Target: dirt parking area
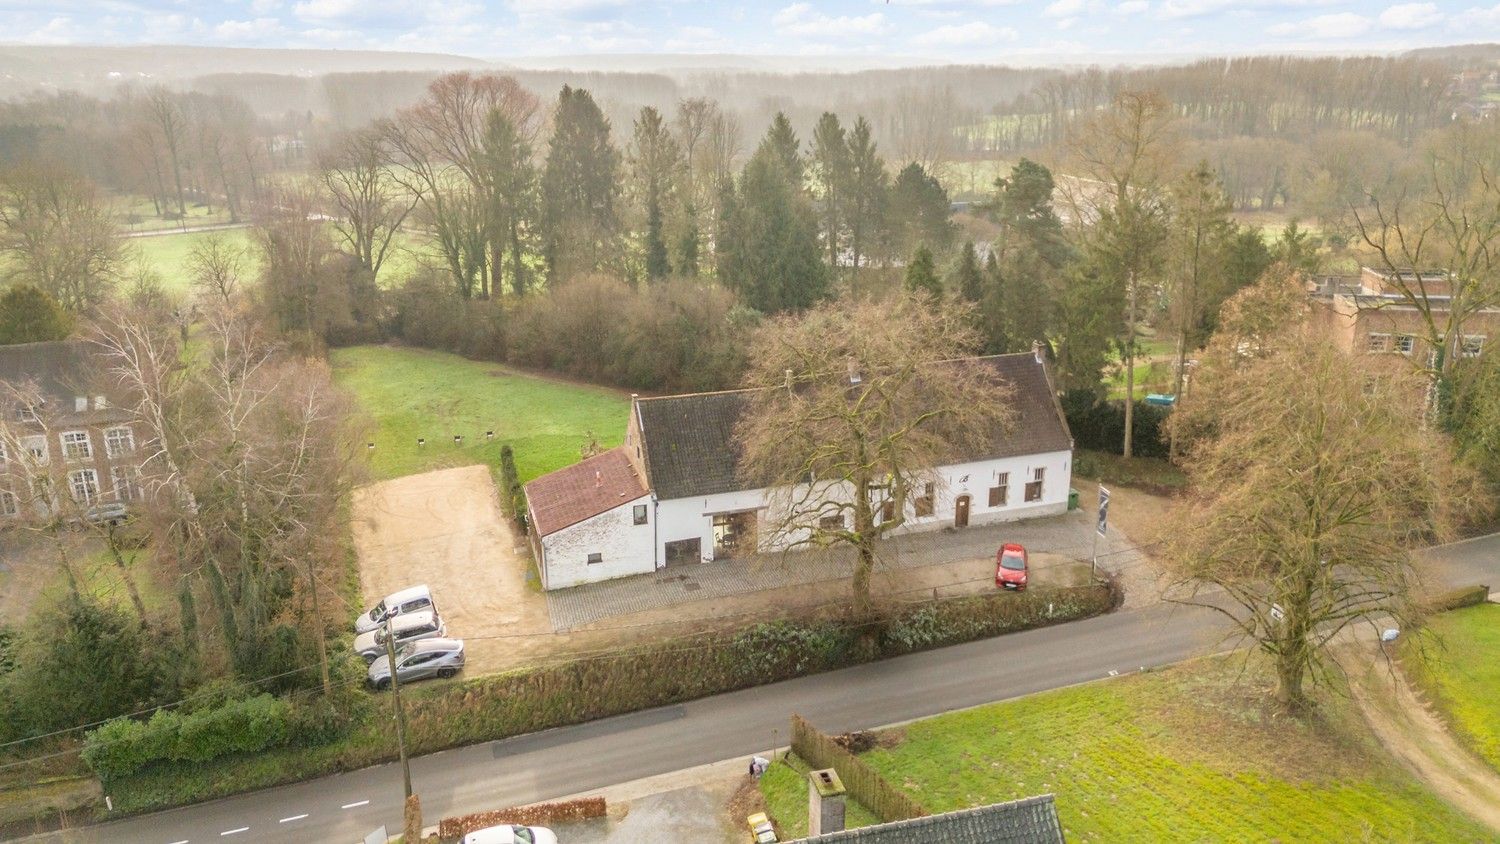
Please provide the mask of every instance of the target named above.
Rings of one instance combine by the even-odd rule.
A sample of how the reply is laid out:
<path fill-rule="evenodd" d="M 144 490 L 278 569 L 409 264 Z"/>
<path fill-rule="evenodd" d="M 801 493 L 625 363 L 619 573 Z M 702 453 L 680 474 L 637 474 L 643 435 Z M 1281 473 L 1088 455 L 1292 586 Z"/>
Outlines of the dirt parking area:
<path fill-rule="evenodd" d="M 353 535 L 360 562 L 362 592 L 366 607 L 399 588 L 425 583 L 429 586 L 451 637 L 466 639 L 468 674 L 475 675 L 501 670 L 525 662 L 526 657 L 548 647 L 552 636 L 541 591 L 526 583 L 531 560 L 500 511 L 494 482 L 487 466 L 474 465 L 407 476 L 362 487 L 353 496 Z"/>

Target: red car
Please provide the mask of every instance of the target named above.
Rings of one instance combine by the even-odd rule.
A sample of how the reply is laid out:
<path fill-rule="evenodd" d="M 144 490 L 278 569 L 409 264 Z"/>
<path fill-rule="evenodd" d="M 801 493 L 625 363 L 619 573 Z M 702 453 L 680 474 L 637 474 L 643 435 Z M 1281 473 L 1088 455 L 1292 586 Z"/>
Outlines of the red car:
<path fill-rule="evenodd" d="M 995 580 L 997 588 L 1025 591 L 1028 580 L 1028 557 L 1026 549 L 1021 544 L 1006 543 L 996 553 L 996 571 Z"/>

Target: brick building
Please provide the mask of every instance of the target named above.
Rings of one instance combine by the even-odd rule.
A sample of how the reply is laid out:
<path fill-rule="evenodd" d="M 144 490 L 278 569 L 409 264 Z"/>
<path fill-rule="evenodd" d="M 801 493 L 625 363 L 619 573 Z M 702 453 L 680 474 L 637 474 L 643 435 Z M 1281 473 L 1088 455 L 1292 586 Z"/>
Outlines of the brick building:
<path fill-rule="evenodd" d="M 1316 306 L 1315 315 L 1340 344 L 1352 352 L 1405 356 L 1422 365 L 1427 365 L 1433 355 L 1422 313 L 1402 292 L 1402 287 L 1426 297 L 1430 309 L 1442 329 L 1446 323 L 1450 290 L 1448 275 L 1443 271 L 1403 271 L 1400 275 L 1366 267 L 1356 276 L 1330 276 L 1317 279 L 1310 284 L 1310 295 Z M 1489 342 L 1500 341 L 1500 308 L 1491 307 L 1479 311 L 1466 318 L 1462 338 L 1455 338 L 1448 348 L 1462 357 L 1477 357 Z"/>
<path fill-rule="evenodd" d="M 130 502 L 141 497 L 140 468 L 143 452 L 131 411 L 118 405 L 104 388 L 103 367 L 81 341 L 57 341 L 0 346 L 0 520 L 61 515 L 66 518 L 111 519 L 123 516 Z"/>

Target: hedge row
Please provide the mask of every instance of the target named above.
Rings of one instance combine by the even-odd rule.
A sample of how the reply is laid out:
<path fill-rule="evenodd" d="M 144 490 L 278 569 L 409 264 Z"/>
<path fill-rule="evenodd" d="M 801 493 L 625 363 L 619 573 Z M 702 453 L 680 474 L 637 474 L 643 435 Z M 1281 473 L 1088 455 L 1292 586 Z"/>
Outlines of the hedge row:
<path fill-rule="evenodd" d="M 414 752 L 423 753 L 598 719 L 821 672 L 924 649 L 1100 614 L 1117 606 L 1118 592 L 1110 583 L 1085 586 L 972 596 L 914 609 L 898 609 L 883 617 L 857 623 L 845 621 L 780 621 L 760 624 L 735 634 L 712 634 L 666 641 L 595 658 L 480 678 L 440 693 L 412 696 L 407 701 L 407 741 Z"/>
<path fill-rule="evenodd" d="M 204 762 L 231 754 L 253 752 L 287 743 L 294 735 L 291 705 L 283 699 L 264 694 L 253 697 L 230 701 L 220 706 L 186 713 L 165 709 L 157 710 L 149 720 L 115 718 L 87 734 L 82 754 L 85 761 L 101 780 L 108 782 L 133 773 L 156 761 Z"/>
<path fill-rule="evenodd" d="M 605 798 L 597 796 L 476 813 L 444 819 L 439 823 L 438 837 L 441 842 L 455 841 L 474 831 L 502 824 L 513 824 L 529 826 L 580 821 L 605 817 L 607 810 Z"/>
<path fill-rule="evenodd" d="M 511 446 L 507 444 L 502 446 L 499 459 L 499 466 L 501 478 L 500 502 L 503 513 L 508 517 L 521 535 L 525 535 L 527 531 L 527 506 L 523 486 L 520 482 Z"/>
<path fill-rule="evenodd" d="M 803 718 L 793 714 L 791 750 L 815 769 L 834 769 L 850 795 L 872 811 L 886 823 L 924 816 L 930 814 L 919 802 L 888 782 L 876 771 L 840 745 L 832 738 L 819 731 Z"/>
<path fill-rule="evenodd" d="M 1430 602 L 1429 609 L 1433 612 L 1443 612 L 1478 605 L 1489 601 L 1490 587 L 1486 585 L 1476 585 L 1446 592 L 1433 598 Z"/>

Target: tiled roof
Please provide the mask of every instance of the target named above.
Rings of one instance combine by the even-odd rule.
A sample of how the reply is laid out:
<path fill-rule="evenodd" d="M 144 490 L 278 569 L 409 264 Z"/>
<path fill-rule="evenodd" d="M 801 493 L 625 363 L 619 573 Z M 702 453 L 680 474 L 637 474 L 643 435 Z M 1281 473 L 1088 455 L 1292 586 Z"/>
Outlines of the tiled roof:
<path fill-rule="evenodd" d="M 744 488 L 736 474 L 738 454 L 733 429 L 745 404 L 746 390 L 638 399 L 645 456 L 656 497 L 666 500 L 732 491 Z M 993 367 L 1014 389 L 1015 422 L 1007 433 L 997 436 L 985 453 L 966 455 L 961 460 L 980 460 L 1070 450 L 1073 442 L 1045 367 L 1029 352 L 974 359 Z"/>
<path fill-rule="evenodd" d="M 946 844 L 1063 844 L 1064 839 L 1053 796 L 1049 794 L 1019 800 L 838 832 L 800 840 L 809 844 L 910 844 L 914 842 L 942 842 Z"/>
<path fill-rule="evenodd" d="M 646 494 L 646 486 L 629 461 L 622 446 L 536 479 L 525 485 L 525 492 L 534 528 L 539 535 L 545 536 L 612 509 Z"/>

